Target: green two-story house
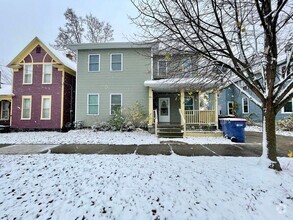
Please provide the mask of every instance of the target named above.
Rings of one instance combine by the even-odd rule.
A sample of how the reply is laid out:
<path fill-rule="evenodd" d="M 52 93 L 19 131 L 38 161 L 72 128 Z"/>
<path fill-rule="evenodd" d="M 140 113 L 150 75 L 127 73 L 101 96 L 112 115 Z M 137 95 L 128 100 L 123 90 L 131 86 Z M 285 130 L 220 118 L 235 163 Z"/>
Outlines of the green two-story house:
<path fill-rule="evenodd" d="M 148 88 L 144 86 L 144 81 L 151 79 L 151 45 L 147 44 L 121 43 L 102 43 L 96 44 L 90 43 L 71 46 L 72 49 L 77 51 L 77 60 L 78 66 L 77 70 L 76 109 L 75 121 L 83 121 L 85 127 L 89 127 L 96 123 L 108 121 L 110 117 L 117 108 L 121 108 L 133 106 L 137 102 L 144 106 L 147 112 L 148 106 Z"/>
<path fill-rule="evenodd" d="M 149 117 L 148 127 L 153 131 L 158 132 L 163 130 L 163 126 L 177 125 L 180 132 L 184 135 L 194 135 L 190 130 L 204 126 L 212 126 L 217 129 L 217 95 L 211 100 L 212 106 L 210 109 L 200 109 L 200 105 L 199 96 L 201 91 L 206 90 L 213 91 L 214 84 L 206 84 L 202 82 L 194 80 L 191 67 L 197 63 L 187 56 L 179 56 L 178 62 L 174 62 L 176 55 L 171 59 L 167 59 L 164 55 L 155 52 L 157 47 L 151 44 L 126 42 L 122 43 L 114 42 L 110 43 L 93 43 L 73 45 L 69 47 L 77 52 L 76 97 L 76 108 L 75 121 L 82 121 L 85 127 L 89 127 L 96 123 L 104 122 L 108 121 L 115 110 L 119 108 L 123 109 L 132 106 L 138 101 L 144 108 Z"/>

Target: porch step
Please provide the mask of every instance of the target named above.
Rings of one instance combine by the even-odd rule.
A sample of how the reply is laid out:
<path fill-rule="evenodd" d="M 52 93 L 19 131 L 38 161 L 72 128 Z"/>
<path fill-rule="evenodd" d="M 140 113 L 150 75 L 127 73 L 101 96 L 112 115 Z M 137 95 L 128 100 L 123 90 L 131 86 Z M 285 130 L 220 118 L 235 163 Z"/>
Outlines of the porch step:
<path fill-rule="evenodd" d="M 183 133 L 181 129 L 181 125 L 180 127 L 159 127 L 158 130 L 158 137 L 165 138 L 181 138 L 183 137 Z"/>

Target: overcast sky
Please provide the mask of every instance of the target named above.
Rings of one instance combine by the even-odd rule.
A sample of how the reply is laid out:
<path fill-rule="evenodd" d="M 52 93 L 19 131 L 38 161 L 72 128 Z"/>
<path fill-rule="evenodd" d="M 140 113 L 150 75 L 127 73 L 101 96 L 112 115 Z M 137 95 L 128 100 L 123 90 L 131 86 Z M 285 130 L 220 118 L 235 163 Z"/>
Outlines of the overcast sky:
<path fill-rule="evenodd" d="M 65 25 L 64 13 L 68 7 L 72 8 L 78 16 L 84 16 L 87 14 L 91 13 L 99 19 L 110 23 L 114 30 L 114 41 L 128 41 L 136 30 L 136 28 L 127 17 L 136 15 L 136 11 L 130 0 L 0 0 L 0 65 L 7 65 L 36 35 L 45 43 L 53 43 L 58 33 L 58 28 Z"/>

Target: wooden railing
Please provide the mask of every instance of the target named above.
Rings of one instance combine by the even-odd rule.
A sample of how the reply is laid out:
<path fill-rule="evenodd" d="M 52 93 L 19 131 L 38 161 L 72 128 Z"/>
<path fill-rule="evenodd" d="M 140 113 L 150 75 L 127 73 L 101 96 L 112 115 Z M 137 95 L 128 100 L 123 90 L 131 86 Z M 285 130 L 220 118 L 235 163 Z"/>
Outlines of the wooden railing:
<path fill-rule="evenodd" d="M 157 109 L 155 109 L 154 111 L 153 109 L 154 115 L 154 119 L 155 131 L 155 135 L 157 135 L 158 125 L 158 116 Z"/>
<path fill-rule="evenodd" d="M 184 138 L 186 135 L 186 122 L 185 118 L 181 109 L 179 109 L 179 111 L 181 118 L 182 123 L 181 123 L 183 126 L 183 133 L 184 131 L 183 136 Z"/>
<path fill-rule="evenodd" d="M 216 123 L 215 111 L 213 110 L 186 110 L 185 113 L 186 124 L 216 124 L 217 122 Z"/>

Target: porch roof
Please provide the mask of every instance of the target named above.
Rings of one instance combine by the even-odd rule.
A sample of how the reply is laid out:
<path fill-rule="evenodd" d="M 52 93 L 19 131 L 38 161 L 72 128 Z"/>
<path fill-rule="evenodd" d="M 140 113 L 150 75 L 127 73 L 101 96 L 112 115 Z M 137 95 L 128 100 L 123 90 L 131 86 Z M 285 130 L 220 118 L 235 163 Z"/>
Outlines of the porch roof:
<path fill-rule="evenodd" d="M 149 87 L 151 87 L 153 91 L 160 92 L 178 92 L 182 89 L 184 89 L 188 91 L 196 91 L 194 90 L 206 91 L 219 87 L 218 83 L 213 80 L 205 79 L 187 78 L 171 78 L 169 79 L 151 80 L 147 80 L 144 82 L 144 86 Z"/>
<path fill-rule="evenodd" d="M 1 84 L 0 91 L 0 96 L 13 96 L 12 90 L 12 86 L 10 85 L 5 84 Z"/>

